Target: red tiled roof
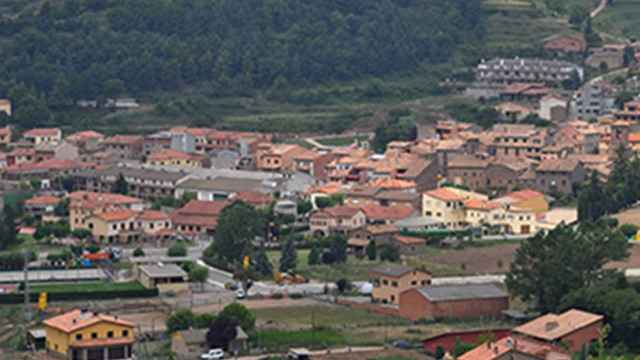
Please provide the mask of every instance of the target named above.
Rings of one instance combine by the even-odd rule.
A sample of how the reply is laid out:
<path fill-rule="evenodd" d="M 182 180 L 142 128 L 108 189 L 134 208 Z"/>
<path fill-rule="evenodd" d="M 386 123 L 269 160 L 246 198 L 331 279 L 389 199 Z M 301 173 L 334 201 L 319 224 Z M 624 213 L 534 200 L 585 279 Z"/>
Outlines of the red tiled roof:
<path fill-rule="evenodd" d="M 371 182 L 371 186 L 380 188 L 385 189 L 411 189 L 416 187 L 415 182 L 411 181 L 402 180 L 387 178 L 381 178 Z"/>
<path fill-rule="evenodd" d="M 361 209 L 354 207 L 339 205 L 341 206 L 337 206 L 323 209 L 321 212 L 329 215 L 336 218 L 353 218 L 357 213 L 361 211 Z"/>
<path fill-rule="evenodd" d="M 402 205 L 386 207 L 380 205 L 374 204 L 368 204 L 361 207 L 366 216 L 370 220 L 389 220 L 394 221 L 409 218 L 415 211 L 414 207 L 409 206 L 404 206 Z"/>
<path fill-rule="evenodd" d="M 548 172 L 571 172 L 575 170 L 579 166 L 580 162 L 574 159 L 544 159 L 540 164 L 537 169 L 537 171 Z"/>
<path fill-rule="evenodd" d="M 143 200 L 133 197 L 118 194 L 108 193 L 99 193 L 93 192 L 79 191 L 68 194 L 71 200 L 70 207 L 77 208 L 84 208 L 89 209 L 102 206 L 119 205 L 127 205 L 141 203 L 143 202 Z"/>
<path fill-rule="evenodd" d="M 164 221 L 169 219 L 170 218 L 168 214 L 162 211 L 150 210 L 146 210 L 144 211 L 138 215 L 138 219 L 146 221 Z"/>
<path fill-rule="evenodd" d="M 628 141 L 632 143 L 636 143 L 640 142 L 640 133 L 630 133 L 628 137 Z"/>
<path fill-rule="evenodd" d="M 33 148 L 17 148 L 8 153 L 9 156 L 33 156 L 36 154 L 36 150 Z"/>
<path fill-rule="evenodd" d="M 134 211 L 127 209 L 121 209 L 117 210 L 113 210 L 99 213 L 95 214 L 96 217 L 104 221 L 108 222 L 119 221 L 123 221 L 128 220 L 135 217 L 137 213 Z"/>
<path fill-rule="evenodd" d="M 501 339 L 496 342 L 488 342 L 477 347 L 458 357 L 458 360 L 492 360 L 501 358 L 511 352 L 516 352 L 529 355 L 531 357 L 543 360 L 546 359 L 568 360 L 572 357 L 561 348 L 551 344 L 534 341 L 529 339 L 508 337 Z M 557 355 L 551 357 L 548 355 Z"/>
<path fill-rule="evenodd" d="M 394 238 L 396 242 L 397 242 L 403 245 L 409 245 L 407 246 L 416 245 L 425 245 L 427 240 L 420 238 L 407 236 L 397 235 Z"/>
<path fill-rule="evenodd" d="M 51 137 L 61 135 L 61 130 L 58 128 L 35 128 L 37 129 L 32 129 L 28 131 L 23 134 L 24 137 L 36 137 L 47 136 Z"/>
<path fill-rule="evenodd" d="M 510 193 L 506 195 L 506 197 L 510 197 L 519 200 L 523 201 L 528 200 L 533 198 L 544 197 L 544 194 L 541 193 L 537 191 L 530 189 L 527 189 L 519 191 Z"/>
<path fill-rule="evenodd" d="M 37 206 L 38 205 L 57 205 L 61 200 L 60 198 L 53 196 L 37 196 L 32 198 L 25 201 L 25 205 Z"/>
<path fill-rule="evenodd" d="M 79 141 L 93 139 L 103 139 L 104 135 L 100 133 L 95 131 L 90 130 L 88 131 L 77 132 L 73 134 L 68 136 L 67 139 L 73 141 Z"/>
<path fill-rule="evenodd" d="M 11 131 L 11 127 L 8 126 L 0 128 L 0 135 L 6 135 L 11 134 L 12 130 Z"/>
<path fill-rule="evenodd" d="M 143 141 L 143 137 L 142 136 L 130 135 L 118 135 L 107 138 L 104 142 L 106 144 L 129 145 L 135 144 L 144 142 Z"/>
<path fill-rule="evenodd" d="M 424 193 L 425 195 L 444 201 L 462 201 L 466 198 L 446 188 L 437 188 L 439 189 L 432 190 Z"/>
<path fill-rule="evenodd" d="M 485 210 L 490 210 L 500 208 L 500 204 L 494 203 L 494 202 L 477 199 L 469 199 L 464 202 L 465 207 L 472 209 Z"/>
<path fill-rule="evenodd" d="M 78 309 L 76 309 L 61 315 L 48 319 L 43 322 L 45 326 L 54 328 L 68 334 L 83 328 L 104 322 L 114 323 L 125 327 L 134 328 L 134 324 L 130 322 L 111 316 L 104 314 L 99 314 L 91 312 L 83 312 Z"/>
<path fill-rule="evenodd" d="M 522 334 L 547 341 L 556 341 L 569 334 L 603 320 L 603 316 L 574 309 L 572 309 L 560 314 L 547 314 L 515 328 L 513 332 Z"/>
<path fill-rule="evenodd" d="M 270 204 L 273 200 L 272 196 L 265 194 L 257 192 L 252 192 L 246 191 L 248 192 L 241 192 L 237 193 L 234 199 L 237 199 L 252 205 L 255 206 L 265 206 Z"/>
<path fill-rule="evenodd" d="M 217 216 L 230 204 L 226 201 L 208 201 L 192 200 L 180 209 L 175 210 L 181 214 L 194 215 L 210 215 Z"/>
<path fill-rule="evenodd" d="M 180 160 L 201 160 L 202 158 L 201 156 L 187 153 L 172 149 L 164 149 L 153 153 L 149 155 L 148 160 L 151 161 L 158 161 L 175 160 L 173 159 Z"/>
<path fill-rule="evenodd" d="M 95 164 L 88 163 L 72 160 L 52 159 L 48 159 L 40 162 L 34 163 L 25 163 L 11 166 L 7 168 L 7 172 L 15 173 L 26 172 L 38 170 L 44 170 L 48 171 L 57 170 L 61 171 L 66 170 L 76 169 L 93 168 Z"/>

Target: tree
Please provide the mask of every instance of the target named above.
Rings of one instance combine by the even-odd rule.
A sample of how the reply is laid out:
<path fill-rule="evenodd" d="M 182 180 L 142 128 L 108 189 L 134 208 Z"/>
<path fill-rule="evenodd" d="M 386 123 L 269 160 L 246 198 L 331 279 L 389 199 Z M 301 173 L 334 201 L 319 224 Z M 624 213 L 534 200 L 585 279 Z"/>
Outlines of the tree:
<path fill-rule="evenodd" d="M 308 259 L 308 265 L 313 266 L 313 265 L 317 265 L 319 264 L 321 259 L 320 260 L 321 252 L 319 246 L 315 243 L 314 243 L 309 254 Z"/>
<path fill-rule="evenodd" d="M 187 256 L 188 250 L 185 244 L 181 242 L 177 242 L 171 246 L 167 251 L 167 255 L 170 257 L 183 257 Z"/>
<path fill-rule="evenodd" d="M 635 63 L 635 50 L 633 47 L 627 46 L 624 51 L 623 58 L 623 63 L 626 68 L 634 63 Z"/>
<path fill-rule="evenodd" d="M 145 255 L 145 253 L 143 249 L 139 247 L 135 249 L 133 253 L 133 257 L 144 257 Z"/>
<path fill-rule="evenodd" d="M 370 241 L 367 246 L 366 249 L 366 253 L 369 260 L 374 261 L 376 260 L 377 256 L 377 247 L 375 241 Z"/>
<path fill-rule="evenodd" d="M 344 294 L 347 291 L 351 290 L 352 286 L 351 282 L 348 279 L 342 278 L 336 282 L 336 286 L 340 294 Z"/>
<path fill-rule="evenodd" d="M 556 310 L 563 296 L 569 292 L 587 286 L 600 277 L 604 276 L 608 272 L 603 269 L 604 265 L 611 261 L 621 260 L 627 257 L 629 244 L 623 234 L 619 230 L 613 229 L 600 221 L 596 223 L 583 223 L 575 229 L 569 226 L 562 225 L 545 235 L 540 233 L 533 237 L 523 241 L 522 246 L 517 250 L 509 272 L 506 278 L 506 284 L 512 294 L 527 302 L 532 301 L 534 306 L 541 311 L 546 312 Z"/>
<path fill-rule="evenodd" d="M 66 199 L 62 200 L 55 206 L 54 211 L 54 215 L 58 216 L 59 217 L 65 217 L 69 215 L 69 205 L 70 201 L 67 197 Z"/>
<path fill-rule="evenodd" d="M 436 350 L 434 356 L 436 360 L 440 360 L 444 358 L 445 354 L 445 352 L 444 348 L 440 345 L 439 344 L 436 348 Z"/>
<path fill-rule="evenodd" d="M 575 26 L 578 26 L 584 23 L 588 16 L 589 18 L 589 13 L 588 9 L 584 6 L 580 5 L 573 5 L 569 10 L 569 23 Z"/>
<path fill-rule="evenodd" d="M 211 325 L 206 335 L 207 343 L 210 348 L 219 348 L 227 350 L 230 342 L 236 338 L 237 334 L 237 327 L 240 323 L 235 319 L 226 317 L 218 316 Z"/>
<path fill-rule="evenodd" d="M 624 224 L 620 226 L 620 231 L 624 234 L 626 238 L 630 238 L 635 237 L 635 236 L 638 232 L 639 229 L 638 226 L 631 224 Z"/>
<path fill-rule="evenodd" d="M 578 217 L 579 221 L 594 221 L 599 219 L 606 214 L 607 209 L 606 206 L 606 195 L 602 183 L 601 183 L 597 172 L 593 171 L 591 174 L 590 179 L 586 187 L 579 193 L 578 200 Z"/>
<path fill-rule="evenodd" d="M 191 282 L 199 283 L 200 285 L 201 290 L 203 290 L 204 284 L 207 280 L 209 276 L 209 268 L 208 268 L 204 266 L 196 265 L 190 270 L 189 275 L 189 277 Z"/>
<path fill-rule="evenodd" d="M 128 184 L 123 174 L 119 174 L 117 179 L 113 186 L 112 192 L 118 194 L 124 195 L 128 195 Z"/>
<path fill-rule="evenodd" d="M 378 126 L 375 130 L 375 135 L 372 146 L 375 151 L 381 153 L 385 151 L 388 143 L 392 141 L 411 141 L 416 139 L 417 135 L 417 129 L 416 124 L 409 110 L 398 110 L 389 112 L 388 116 L 388 120 Z"/>
<path fill-rule="evenodd" d="M 297 213 L 300 214 L 306 214 L 310 212 L 313 208 L 313 207 L 310 200 L 299 200 L 297 204 Z"/>
<path fill-rule="evenodd" d="M 400 254 L 399 249 L 395 246 L 391 244 L 385 244 L 382 248 L 380 254 L 380 260 L 384 261 L 395 262 L 399 261 L 400 259 Z"/>
<path fill-rule="evenodd" d="M 228 305 L 218 315 L 219 318 L 229 318 L 237 320 L 242 329 L 247 332 L 254 330 L 256 318 L 255 314 L 248 309 L 243 305 L 239 303 L 235 303 Z"/>
<path fill-rule="evenodd" d="M 194 323 L 194 315 L 191 310 L 187 309 L 181 309 L 176 311 L 169 316 L 166 321 L 166 325 L 167 331 L 170 334 L 180 330 L 185 330 L 190 328 Z"/>
<path fill-rule="evenodd" d="M 567 89 L 568 90 L 577 90 L 580 86 L 582 82 L 580 75 L 577 70 L 573 70 L 570 74 L 569 78 L 563 81 L 562 84 L 563 88 Z"/>
<path fill-rule="evenodd" d="M 287 240 L 281 250 L 281 255 L 279 267 L 279 272 L 284 272 L 295 271 L 297 264 L 297 252 L 295 243 L 294 239 L 291 237 L 287 239 Z"/>
<path fill-rule="evenodd" d="M 331 239 L 331 243 L 329 251 L 332 255 L 334 263 L 345 263 L 347 260 L 347 254 L 348 246 L 346 237 L 342 235 L 334 235 Z"/>
<path fill-rule="evenodd" d="M 71 232 L 71 234 L 72 236 L 78 239 L 80 239 L 82 240 L 90 238 L 92 235 L 91 231 L 86 229 L 76 229 Z"/>
<path fill-rule="evenodd" d="M 0 225 L 0 250 L 4 250 L 13 245 L 17 243 L 17 235 L 16 224 L 16 212 L 15 208 L 11 205 L 6 205 L 2 214 L 2 222 Z"/>
<path fill-rule="evenodd" d="M 273 266 L 267 255 L 265 247 L 261 246 L 256 253 L 254 261 L 256 270 L 258 273 L 264 276 L 273 276 Z"/>
<path fill-rule="evenodd" d="M 215 240 L 205 253 L 205 257 L 211 257 L 229 264 L 237 264 L 241 262 L 245 255 L 251 254 L 252 250 L 252 243 L 256 237 L 264 234 L 264 222 L 259 212 L 251 206 L 242 202 L 235 202 L 223 210 L 219 217 Z"/>

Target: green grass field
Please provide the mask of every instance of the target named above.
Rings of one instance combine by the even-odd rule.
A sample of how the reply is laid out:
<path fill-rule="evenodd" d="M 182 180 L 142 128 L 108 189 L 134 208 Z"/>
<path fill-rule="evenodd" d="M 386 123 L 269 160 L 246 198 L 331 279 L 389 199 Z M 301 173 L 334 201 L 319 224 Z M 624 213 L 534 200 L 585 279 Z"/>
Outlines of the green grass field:
<path fill-rule="evenodd" d="M 252 343 L 258 347 L 263 347 L 271 351 L 285 351 L 292 347 L 322 348 L 348 345 L 348 341 L 343 334 L 336 330 L 330 329 L 308 329 L 304 330 L 289 331 L 281 330 L 266 330 L 258 331 L 251 339 Z"/>
<path fill-rule="evenodd" d="M 602 31 L 617 37 L 624 37 L 630 39 L 640 39 L 640 0 L 617 0 L 597 17 L 594 23 L 596 30 Z"/>
<path fill-rule="evenodd" d="M 357 141 L 358 142 L 367 141 L 369 136 L 362 135 L 364 136 L 342 137 L 330 138 L 320 139 L 316 139 L 320 144 L 328 146 L 347 146 L 352 144 Z"/>
<path fill-rule="evenodd" d="M 121 291 L 142 290 L 146 289 L 137 281 L 135 282 L 118 283 L 104 282 L 69 283 L 31 285 L 30 288 L 32 292 L 37 292 L 58 293 L 65 292 L 88 293 L 98 291 Z"/>
<path fill-rule="evenodd" d="M 288 326 L 292 328 L 306 328 L 311 326 L 312 320 L 316 327 L 331 327 L 339 324 L 341 326 L 346 325 L 352 327 L 368 326 L 399 325 L 407 325 L 410 323 L 403 319 L 376 314 L 360 309 L 351 309 L 343 306 L 321 305 L 307 306 L 291 307 L 284 311 L 277 308 L 267 309 L 255 309 L 254 312 L 259 322 L 270 322 Z"/>

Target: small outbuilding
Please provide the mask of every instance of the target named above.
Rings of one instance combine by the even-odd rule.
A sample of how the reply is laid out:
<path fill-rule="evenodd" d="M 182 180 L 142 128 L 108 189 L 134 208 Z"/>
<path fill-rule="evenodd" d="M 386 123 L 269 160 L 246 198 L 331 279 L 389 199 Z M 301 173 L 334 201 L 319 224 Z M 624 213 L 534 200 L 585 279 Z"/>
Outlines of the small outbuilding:
<path fill-rule="evenodd" d="M 138 278 L 139 282 L 146 288 L 151 289 L 157 288 L 161 292 L 166 292 L 171 291 L 176 293 L 188 290 L 189 286 L 188 281 L 188 274 L 180 267 L 174 264 L 168 264 L 164 265 L 145 265 L 139 267 Z"/>
<path fill-rule="evenodd" d="M 436 318 L 434 319 L 449 318 L 459 319 L 464 318 L 493 317 L 500 317 L 502 311 L 509 307 L 509 296 L 504 290 L 493 284 L 466 284 L 462 285 L 450 285 L 432 286 L 410 289 L 401 293 L 399 300 L 399 315 L 414 321 L 421 319 Z"/>

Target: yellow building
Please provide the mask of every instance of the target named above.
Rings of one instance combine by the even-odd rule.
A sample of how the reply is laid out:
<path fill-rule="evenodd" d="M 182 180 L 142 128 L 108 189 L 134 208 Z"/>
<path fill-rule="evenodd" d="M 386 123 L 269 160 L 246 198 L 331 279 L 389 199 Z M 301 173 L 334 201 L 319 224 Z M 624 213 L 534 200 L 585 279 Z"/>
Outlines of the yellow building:
<path fill-rule="evenodd" d="M 132 358 L 132 348 L 135 342 L 134 324 L 120 319 L 116 316 L 95 313 L 90 311 L 76 309 L 61 315 L 48 319 L 43 322 L 46 333 L 46 348 L 48 352 L 55 356 L 72 360 L 115 360 Z"/>
<path fill-rule="evenodd" d="M 62 139 L 62 131 L 58 128 L 36 128 L 28 131 L 23 134 L 23 138 L 28 142 L 34 145 L 46 144 L 50 144 L 54 145 L 60 143 Z"/>
<path fill-rule="evenodd" d="M 6 115 L 11 116 L 12 114 L 12 105 L 10 100 L 6 99 L 0 99 L 0 112 L 4 112 Z"/>
<path fill-rule="evenodd" d="M 371 270 L 369 274 L 373 285 L 372 298 L 374 302 L 394 304 L 398 304 L 400 293 L 413 288 L 420 288 L 431 284 L 431 274 L 425 271 L 415 270 L 411 268 L 399 265 L 384 265 Z"/>
<path fill-rule="evenodd" d="M 466 226 L 466 210 L 464 202 L 468 200 L 481 200 L 485 201 L 489 198 L 484 195 L 455 188 L 446 187 L 433 190 L 423 193 L 423 215 L 436 220 L 444 224 L 447 228 L 452 229 L 462 228 Z"/>
<path fill-rule="evenodd" d="M 92 231 L 87 220 L 95 214 L 122 209 L 128 209 L 139 212 L 144 210 L 146 206 L 143 200 L 133 197 L 117 194 L 80 191 L 69 194 L 70 202 L 69 208 L 70 216 L 69 218 L 71 230 L 82 229 L 86 229 Z"/>
<path fill-rule="evenodd" d="M 165 149 L 154 153 L 150 154 L 146 161 L 147 164 L 157 166 L 168 166 L 191 167 L 203 167 L 203 163 L 205 158 L 201 155 L 187 153 L 171 149 Z"/>
<path fill-rule="evenodd" d="M 121 242 L 129 242 L 142 240 L 146 236 L 152 236 L 156 235 L 161 236 L 165 235 L 172 229 L 171 220 L 168 214 L 160 211 L 146 210 L 141 212 L 128 209 L 119 209 L 96 213 L 86 220 L 87 228 L 91 231 L 93 238 L 102 242 L 106 241 L 110 243 L 118 241 Z"/>
<path fill-rule="evenodd" d="M 499 203 L 507 208 L 512 207 L 522 210 L 526 210 L 537 214 L 549 211 L 550 206 L 544 194 L 534 190 L 526 189 L 519 191 L 510 193 L 500 198 L 493 200 L 495 202 Z"/>

